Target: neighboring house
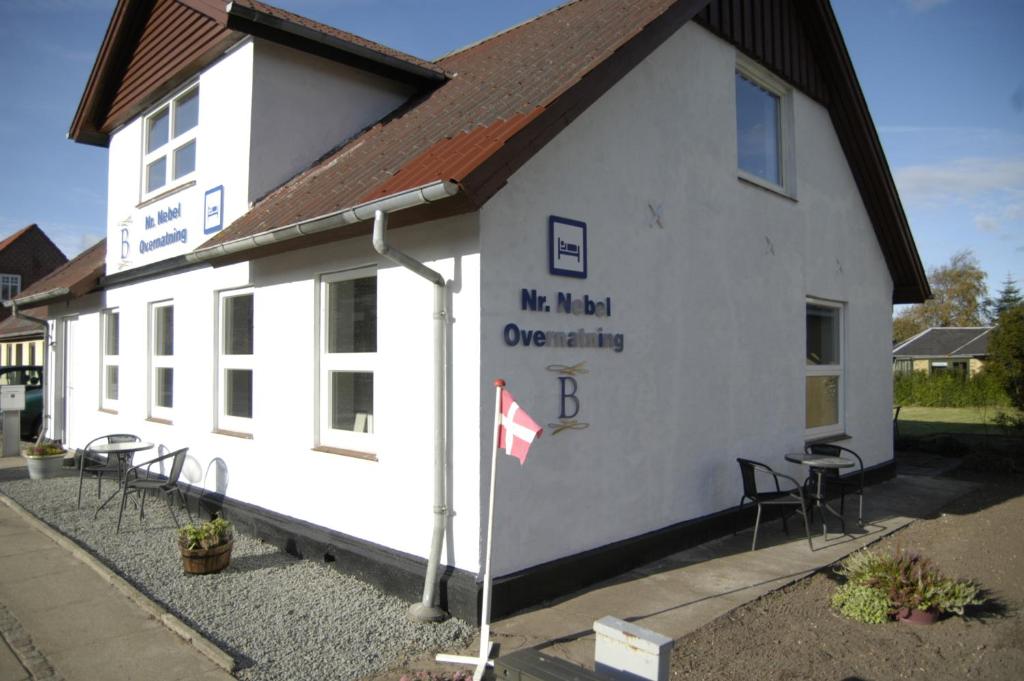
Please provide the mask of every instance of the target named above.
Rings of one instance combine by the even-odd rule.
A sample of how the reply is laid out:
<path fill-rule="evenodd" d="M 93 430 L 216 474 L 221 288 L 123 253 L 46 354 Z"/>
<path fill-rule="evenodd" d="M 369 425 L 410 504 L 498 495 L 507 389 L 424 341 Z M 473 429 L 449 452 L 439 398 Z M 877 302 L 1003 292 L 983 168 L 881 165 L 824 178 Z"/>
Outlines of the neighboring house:
<path fill-rule="evenodd" d="M 44 340 L 43 328 L 40 324 L 12 316 L 0 322 L 0 366 L 41 365 L 44 360 L 43 344 Z"/>
<path fill-rule="evenodd" d="M 19 305 L 48 305 L 54 338 L 51 435 L 73 446 L 104 432 L 128 432 L 190 452 L 185 478 L 241 525 L 300 555 L 332 562 L 412 599 L 438 562 L 444 608 L 475 618 L 484 543 L 495 378 L 504 378 L 524 409 L 547 428 L 522 467 L 510 457 L 499 458 L 493 565 L 495 614 L 521 608 L 735 527 L 741 484 L 736 457 L 754 457 L 786 469 L 783 455 L 817 439 L 839 441 L 862 453 L 872 476 L 891 474 L 891 305 L 925 300 L 929 286 L 831 7 L 823 0 L 765 3 L 580 0 L 430 63 L 252 0 L 232 2 L 120 0 L 72 124 L 71 139 L 110 148 L 106 253 L 88 252 L 17 300 Z"/>
<path fill-rule="evenodd" d="M 981 370 L 988 356 L 988 342 L 994 327 L 932 327 L 899 344 L 892 349 L 893 371 L 897 373 L 908 373 L 912 371 L 927 372 L 932 375 L 948 372 L 963 376 L 973 376 Z"/>
<path fill-rule="evenodd" d="M 31 224 L 0 241 L 0 302 L 9 301 L 20 292 L 68 260 L 60 250 L 36 224 Z M 9 308 L 0 306 L 0 322 L 12 314 Z M 0 359 L 7 365 L 6 351 Z"/>

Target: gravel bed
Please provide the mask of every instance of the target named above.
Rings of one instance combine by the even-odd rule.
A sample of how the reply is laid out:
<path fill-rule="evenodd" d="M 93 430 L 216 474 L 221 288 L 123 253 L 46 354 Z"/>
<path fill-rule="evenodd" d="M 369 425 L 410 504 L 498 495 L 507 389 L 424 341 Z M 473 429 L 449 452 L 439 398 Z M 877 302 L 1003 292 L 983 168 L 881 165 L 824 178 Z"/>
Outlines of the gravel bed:
<path fill-rule="evenodd" d="M 23 480 L 0 482 L 0 491 L 86 548 L 148 595 L 235 657 L 238 678 L 248 681 L 313 681 L 319 679 L 358 679 L 380 673 L 414 656 L 431 651 L 451 651 L 466 645 L 476 633 L 475 628 L 454 617 L 441 624 L 418 624 L 407 620 L 407 603 L 322 564 L 297 559 L 257 539 L 236 532 L 230 567 L 218 575 L 186 576 L 182 571 L 174 523 L 163 499 L 148 498 L 145 525 L 140 526 L 137 512 L 126 511 L 121 533 L 115 533 L 119 498 L 112 502 L 93 520 L 96 505 L 95 481 L 86 481 L 81 511 L 75 508 L 78 478 L 60 478 L 41 481 Z"/>

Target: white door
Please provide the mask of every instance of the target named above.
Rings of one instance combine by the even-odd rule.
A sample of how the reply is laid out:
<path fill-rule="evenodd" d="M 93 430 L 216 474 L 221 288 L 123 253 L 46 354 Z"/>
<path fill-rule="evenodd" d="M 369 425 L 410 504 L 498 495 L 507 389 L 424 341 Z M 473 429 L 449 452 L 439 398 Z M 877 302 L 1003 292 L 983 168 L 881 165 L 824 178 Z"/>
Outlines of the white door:
<path fill-rule="evenodd" d="M 54 411 L 59 420 L 54 435 L 68 447 L 72 447 L 72 428 L 75 399 L 74 377 L 75 373 L 74 352 L 76 331 L 78 322 L 78 317 L 69 317 L 61 319 L 58 341 L 58 350 L 56 354 L 60 363 L 59 371 L 60 383 L 60 405 Z"/>

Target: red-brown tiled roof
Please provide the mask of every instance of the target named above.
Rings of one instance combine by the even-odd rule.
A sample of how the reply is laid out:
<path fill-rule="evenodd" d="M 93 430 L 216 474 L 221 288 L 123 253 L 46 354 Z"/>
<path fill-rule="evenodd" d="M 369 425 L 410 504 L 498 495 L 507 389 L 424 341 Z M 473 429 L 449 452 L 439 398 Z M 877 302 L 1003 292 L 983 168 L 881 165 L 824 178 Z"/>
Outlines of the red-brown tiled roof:
<path fill-rule="evenodd" d="M 42 338 L 43 334 L 43 330 L 39 324 L 12 315 L 0 322 L 0 339 L 5 340 L 12 340 L 22 338 L 35 337 Z M 31 316 L 44 315 L 45 311 L 41 308 L 23 311 Z"/>
<path fill-rule="evenodd" d="M 689 0 L 578 0 L 439 60 L 436 65 L 455 76 L 436 90 L 364 132 L 260 201 L 253 209 L 204 245 L 212 246 L 341 210 L 373 199 L 438 180 L 457 181 L 473 205 L 482 205 L 521 163 L 627 71 L 707 3 Z M 581 105 L 573 109 L 566 94 L 572 91 Z M 612 56 L 621 57 L 622 67 L 614 68 Z"/>
<path fill-rule="evenodd" d="M 234 0 L 232 4 L 236 6 L 247 7 L 253 10 L 314 31 L 395 59 L 415 65 L 439 75 L 444 75 L 444 70 L 432 63 L 384 45 L 359 36 L 304 17 L 256 0 Z"/>
<path fill-rule="evenodd" d="M 26 233 L 33 229 L 39 229 L 37 225 L 33 223 L 15 232 L 0 242 L 0 251 L 5 249 Z"/>
<path fill-rule="evenodd" d="M 19 293 L 14 299 L 20 305 L 22 301 L 44 294 L 51 293 L 57 298 L 61 297 L 59 292 L 66 289 L 72 296 L 80 296 L 92 290 L 97 285 L 99 277 L 105 272 L 106 239 L 103 239 L 74 258 Z"/>

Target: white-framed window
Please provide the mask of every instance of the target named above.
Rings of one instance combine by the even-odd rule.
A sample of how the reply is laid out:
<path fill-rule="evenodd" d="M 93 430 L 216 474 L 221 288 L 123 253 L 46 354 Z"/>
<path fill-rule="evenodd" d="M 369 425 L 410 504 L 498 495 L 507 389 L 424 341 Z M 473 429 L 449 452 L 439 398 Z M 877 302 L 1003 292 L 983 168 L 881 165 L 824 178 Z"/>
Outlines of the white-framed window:
<path fill-rule="evenodd" d="M 21 291 L 21 276 L 16 274 L 0 274 L 0 300 L 6 301 L 10 300 Z"/>
<path fill-rule="evenodd" d="M 253 413 L 254 349 L 254 294 L 252 288 L 218 292 L 218 341 L 217 420 L 218 428 L 241 433 L 251 433 Z"/>
<path fill-rule="evenodd" d="M 199 88 L 197 84 L 189 87 L 163 103 L 143 119 L 142 194 L 143 200 L 166 189 L 189 180 L 196 170 L 199 99 Z"/>
<path fill-rule="evenodd" d="M 174 310 L 173 300 L 150 303 L 149 332 L 150 365 L 149 410 L 151 418 L 170 420 L 173 413 L 174 397 Z"/>
<path fill-rule="evenodd" d="M 114 308 L 101 311 L 101 408 L 116 410 L 119 398 L 119 309 Z"/>
<path fill-rule="evenodd" d="M 319 295 L 320 319 L 318 386 L 318 445 L 374 454 L 374 376 L 377 358 L 377 278 L 375 269 L 371 268 L 321 276 Z"/>
<path fill-rule="evenodd" d="M 792 90 L 771 72 L 750 60 L 738 59 L 735 72 L 736 127 L 737 131 L 737 164 L 739 177 L 750 182 L 791 196 L 795 195 L 793 166 L 794 162 L 792 124 L 793 117 Z"/>
<path fill-rule="evenodd" d="M 844 377 L 844 309 L 842 303 L 812 299 L 806 303 L 806 431 L 805 436 L 810 439 L 843 433 L 845 428 L 844 407 L 845 382 Z"/>

